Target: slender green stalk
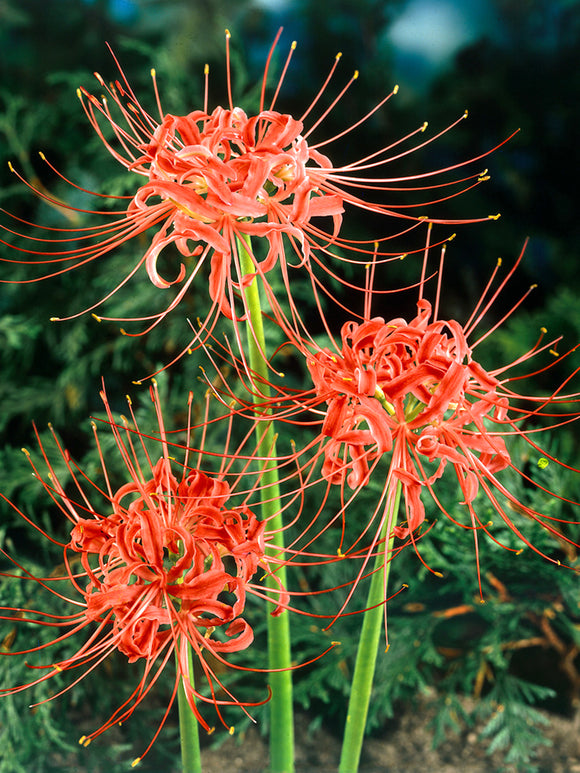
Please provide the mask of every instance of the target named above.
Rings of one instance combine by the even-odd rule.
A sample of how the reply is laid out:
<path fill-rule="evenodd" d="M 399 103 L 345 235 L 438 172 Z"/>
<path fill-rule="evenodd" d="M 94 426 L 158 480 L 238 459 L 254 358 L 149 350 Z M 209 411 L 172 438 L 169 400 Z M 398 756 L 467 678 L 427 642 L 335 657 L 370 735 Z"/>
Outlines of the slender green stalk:
<path fill-rule="evenodd" d="M 367 601 L 367 609 L 364 613 L 349 701 L 339 768 L 339 773 L 356 773 L 359 765 L 378 652 L 378 648 L 384 615 L 383 603 L 391 565 L 390 561 L 385 564 L 384 554 L 378 553 L 375 562 L 375 571 L 372 576 Z M 387 513 L 380 537 L 385 538 L 389 522 L 394 520 L 391 513 Z M 393 514 L 398 512 L 401 490 L 399 483 L 393 505 Z M 394 535 L 392 531 L 388 540 L 387 555 L 392 554 Z"/>
<path fill-rule="evenodd" d="M 187 701 L 184 688 L 181 683 L 178 688 L 178 698 L 179 720 L 182 764 L 182 773 L 202 773 L 201 757 L 199 741 L 199 729 L 198 722 Z M 191 646 L 188 643 L 188 656 L 190 677 L 190 681 L 193 687 L 194 682 Z"/>
<path fill-rule="evenodd" d="M 277 617 L 268 616 L 268 654 L 272 695 L 270 703 L 270 766 L 272 773 L 294 773 L 294 735 L 291 660 L 289 616 L 287 610 Z M 268 398 L 269 392 L 267 383 L 268 367 L 264 359 L 265 349 L 265 339 L 258 282 L 254 279 L 244 291 L 248 315 L 247 323 L 248 355 L 250 367 L 261 379 L 260 390 Z M 263 492 L 262 517 L 269 520 L 269 525 L 275 536 L 272 541 L 274 554 L 284 547 L 282 528 L 283 524 L 280 509 L 280 492 L 277 468 L 266 460 L 262 478 Z M 274 425 L 270 423 L 264 435 L 264 426 L 261 422 L 256 429 L 257 435 L 261 437 L 258 452 L 261 456 L 276 457 Z M 255 269 L 248 250 L 249 242 L 238 241 L 242 275 L 253 273 Z M 276 573 L 281 583 L 286 586 L 286 572 L 284 566 Z M 268 587 L 277 588 L 275 582 L 268 577 Z M 261 399 L 257 394 L 254 399 L 258 403 Z"/>

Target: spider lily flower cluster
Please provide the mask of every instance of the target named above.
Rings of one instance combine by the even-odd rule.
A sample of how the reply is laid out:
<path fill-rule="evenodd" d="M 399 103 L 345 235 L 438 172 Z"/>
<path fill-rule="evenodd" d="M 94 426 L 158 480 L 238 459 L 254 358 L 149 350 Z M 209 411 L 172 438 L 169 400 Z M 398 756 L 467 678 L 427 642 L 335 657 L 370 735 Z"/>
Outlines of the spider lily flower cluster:
<path fill-rule="evenodd" d="M 143 265 L 151 282 L 159 289 L 177 288 L 164 310 L 138 318 L 149 323 L 139 335 L 155 326 L 182 301 L 205 265 L 209 263 L 209 296 L 214 304 L 201 329 L 208 329 L 214 313 L 237 318 L 245 313 L 242 288 L 251 282 L 254 274 L 241 271 L 239 249 L 240 238 L 246 243 L 255 274 L 259 274 L 278 323 L 298 325 L 289 283 L 290 254 L 296 255 L 298 268 L 314 273 L 315 267 L 331 273 L 330 260 L 367 261 L 374 242 L 350 242 L 340 231 L 346 206 L 403 220 L 403 234 L 421 225 L 427 207 L 453 197 L 489 178 L 485 169 L 451 181 L 446 173 L 478 161 L 492 151 L 464 162 L 419 175 L 419 190 L 435 193 L 412 205 L 384 204 L 380 200 L 417 182 L 417 177 L 372 176 L 374 172 L 434 141 L 466 117 L 466 113 L 448 127 L 413 147 L 404 144 L 427 129 L 426 123 L 403 138 L 347 164 L 337 167 L 325 153 L 326 147 L 363 124 L 397 92 L 397 87 L 368 113 L 336 136 L 313 143 L 310 138 L 358 76 L 357 72 L 308 129 L 305 122 L 327 90 L 340 58 L 339 54 L 321 88 L 299 120 L 274 109 L 295 45 L 291 48 L 270 104 L 266 106 L 266 86 L 271 62 L 280 34 L 276 37 L 265 66 L 259 111 L 253 116 L 233 104 L 229 60 L 229 36 L 227 32 L 229 106 L 208 110 L 208 68 L 206 67 L 204 107 L 181 117 L 163 111 L 153 70 L 152 74 L 160 119 L 153 118 L 141 104 L 119 66 L 120 78 L 108 86 L 100 75 L 95 75 L 107 96 L 98 97 L 81 88 L 78 94 L 90 123 L 108 151 L 123 166 L 143 181 L 130 198 L 126 207 L 117 212 L 106 210 L 79 210 L 30 185 L 36 194 L 53 206 L 104 218 L 103 224 L 63 230 L 56 238 L 52 229 L 33 237 L 2 224 L 5 233 L 25 241 L 15 246 L 23 256 L 18 262 L 42 267 L 46 279 L 99 260 L 128 241 L 155 228 L 149 247 L 121 281 L 104 297 L 83 311 L 93 311 L 133 277 Z M 277 266 L 281 272 L 294 319 L 290 324 L 281 308 L 285 305 L 272 291 L 266 275 Z M 162 251 L 174 244 L 183 260 L 176 276 L 168 278 L 158 266 Z M 248 244 L 250 236 L 268 245 L 263 260 Z M 394 260 L 405 250 L 383 248 L 382 260 Z M 39 240 L 53 246 L 50 252 L 37 249 Z M 113 131 L 114 141 L 107 139 L 102 121 Z M 42 157 L 54 172 L 65 179 L 42 153 Z M 467 221 L 443 220 L 447 223 L 487 220 L 486 216 Z M 379 241 L 387 243 L 400 234 L 393 233 Z M 333 226 L 328 230 L 323 226 L 329 217 Z M 199 332 L 186 350 L 200 337 Z"/>
<path fill-rule="evenodd" d="M 511 459 L 506 442 L 515 436 L 523 438 L 536 453 L 572 470 L 537 443 L 538 434 L 579 419 L 580 394 L 563 392 L 574 373 L 546 397 L 519 394 L 510 386 L 517 367 L 549 351 L 550 362 L 538 369 L 545 371 L 568 356 L 553 357 L 559 338 L 546 342 L 544 329 L 535 345 L 512 362 L 487 369 L 474 356 L 477 346 L 487 338 L 515 311 L 533 287 L 520 298 L 506 315 L 471 343 L 470 339 L 508 283 L 523 258 L 525 249 L 496 288 L 493 283 L 503 262 L 499 262 L 466 324 L 438 317 L 440 282 L 434 306 L 423 296 L 429 247 L 428 240 L 414 319 L 371 317 L 371 306 L 380 304 L 382 296 L 373 292 L 372 283 L 365 291 L 363 317 L 343 323 L 338 340 L 331 338 L 329 347 L 303 337 L 290 342 L 311 378 L 311 389 L 293 392 L 271 383 L 272 397 L 259 403 L 258 411 L 274 412 L 278 420 L 317 429 L 307 444 L 294 453 L 303 470 L 307 469 L 308 486 L 319 484 L 341 487 L 343 506 L 333 519 L 347 518 L 358 494 L 384 474 L 384 480 L 375 511 L 361 526 L 361 532 L 351 546 L 338 545 L 338 554 L 346 556 L 355 551 L 360 556 L 361 540 L 371 534 L 368 558 L 382 543 L 386 562 L 392 558 L 380 536 L 388 519 L 390 534 L 413 544 L 420 558 L 418 541 L 427 520 L 425 500 L 457 525 L 473 531 L 479 577 L 478 538 L 482 532 L 496 542 L 491 522 L 481 520 L 474 500 L 482 492 L 505 525 L 533 550 L 537 551 L 513 516 L 513 510 L 536 521 L 559 539 L 573 544 L 550 518 L 521 502 L 504 484 L 501 473 L 509 468 L 536 485 Z M 448 513 L 437 492 L 437 482 L 449 467 L 454 470 L 468 522 L 459 522 L 456 511 Z M 241 414 L 255 414 L 256 406 L 237 397 L 225 384 L 221 399 L 238 399 Z M 396 524 L 391 513 L 396 488 L 400 486 L 405 517 Z M 248 379 L 241 361 L 236 362 L 239 376 Z M 580 504 L 555 492 L 547 492 L 574 505 Z M 317 515 L 325 519 L 326 496 Z M 389 459 L 388 473 L 381 470 L 384 460 Z M 312 471 L 320 462 L 319 479 Z M 224 356 L 235 362 L 230 348 Z M 514 381 L 521 380 L 528 377 L 519 373 Z M 443 269 L 444 246 L 439 271 Z"/>
<path fill-rule="evenodd" d="M 221 706 L 234 704 L 243 708 L 247 705 L 235 699 L 212 669 L 211 660 L 226 663 L 223 656 L 249 647 L 254 632 L 243 616 L 247 592 L 269 598 L 255 578 L 256 573 L 273 575 L 277 561 L 266 553 L 271 534 L 267 523 L 258 519 L 246 502 L 251 493 L 237 494 L 241 478 L 227 475 L 229 450 L 225 447 L 220 472 L 204 472 L 199 466 L 211 464 L 212 456 L 197 448 L 195 465 L 188 465 L 194 451 L 188 427 L 186 447 L 171 443 L 167 438 L 155 383 L 150 390 L 158 418 L 159 438 L 150 449 L 134 418 L 134 425 L 116 423 L 103 391 L 109 426 L 129 481 L 115 490 L 112 486 L 96 426 L 93 430 L 102 465 L 101 480 L 91 481 L 54 437 L 70 481 L 62 480 L 41 443 L 39 447 L 48 471 L 44 476 L 26 451 L 35 474 L 63 515 L 71 522 L 70 540 L 63 545 L 64 577 L 37 578 L 2 551 L 20 570 L 22 578 L 78 608 L 76 613 L 57 617 L 42 610 L 1 608 L 1 619 L 55 627 L 58 633 L 54 641 L 13 655 L 31 653 L 57 644 L 85 631 L 85 640 L 74 655 L 43 667 L 42 675 L 26 685 L 1 689 L 1 694 L 13 694 L 64 672 L 82 670 L 67 689 L 71 688 L 116 650 L 126 656 L 129 663 L 143 663 L 142 677 L 132 693 L 100 728 L 80 740 L 85 745 L 114 724 L 126 720 L 146 697 L 173 656 L 178 665 L 171 697 L 154 740 L 166 719 L 180 684 L 198 721 L 209 732 L 211 728 L 199 708 L 199 703 L 213 703 L 222 722 Z M 210 692 L 193 688 L 189 647 L 193 650 Z M 271 591 L 272 614 L 279 615 L 289 598 L 281 583 L 277 591 Z M 184 449 L 185 460 L 179 464 L 171 454 L 175 446 Z M 245 455 L 240 447 L 232 452 L 235 459 Z M 149 451 L 159 452 L 157 461 Z M 35 528 L 41 529 L 22 513 Z"/>

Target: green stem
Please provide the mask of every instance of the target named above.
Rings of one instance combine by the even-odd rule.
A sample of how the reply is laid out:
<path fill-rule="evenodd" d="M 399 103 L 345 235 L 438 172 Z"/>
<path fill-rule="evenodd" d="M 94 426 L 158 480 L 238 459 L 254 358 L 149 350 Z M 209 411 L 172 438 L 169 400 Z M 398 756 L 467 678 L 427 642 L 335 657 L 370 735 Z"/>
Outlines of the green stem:
<path fill-rule="evenodd" d="M 358 770 L 373 682 L 384 613 L 385 588 L 387 587 L 391 561 L 385 562 L 385 554 L 381 552 L 377 555 L 368 595 L 366 609 L 364 613 L 349 701 L 339 768 L 339 773 L 354 773 Z M 401 490 L 399 483 L 394 499 L 392 513 L 386 513 L 385 522 L 380 537 L 384 540 L 389 524 L 393 520 L 392 515 L 398 512 Z M 394 535 L 392 530 L 387 545 L 387 559 L 392 553 Z"/>
<path fill-rule="evenodd" d="M 289 613 L 284 610 L 278 617 L 268 616 L 268 654 L 272 695 L 270 703 L 270 766 L 272 773 L 294 773 L 294 734 Z M 254 279 L 244 291 L 247 310 L 248 359 L 250 367 L 260 380 L 260 390 L 266 399 L 271 395 L 268 386 L 268 366 L 265 360 L 265 339 L 258 281 Z M 261 507 L 262 517 L 268 520 L 269 528 L 273 533 L 270 554 L 274 555 L 284 548 L 283 525 L 280 502 L 280 492 L 278 472 L 275 466 L 265 460 L 262 478 L 263 500 Z M 270 422 L 264 434 L 264 422 L 259 422 L 256 427 L 256 435 L 261 438 L 258 448 L 259 456 L 276 458 L 276 450 L 274 426 Z M 245 242 L 238 240 L 241 270 L 244 276 L 255 271 L 254 265 L 250 254 L 249 239 Z M 277 578 L 286 587 L 286 571 L 284 566 L 277 571 Z M 267 578 L 266 585 L 274 590 L 278 587 L 273 578 Z M 256 394 L 253 401 L 261 402 L 263 398 Z"/>
<path fill-rule="evenodd" d="M 179 720 L 182 764 L 182 773 L 202 773 L 201 757 L 199 741 L 199 729 L 198 722 L 188 703 L 183 685 L 180 683 L 178 689 L 178 698 Z M 193 665 L 191 647 L 188 643 L 188 657 L 190 677 L 190 684 L 194 687 Z"/>

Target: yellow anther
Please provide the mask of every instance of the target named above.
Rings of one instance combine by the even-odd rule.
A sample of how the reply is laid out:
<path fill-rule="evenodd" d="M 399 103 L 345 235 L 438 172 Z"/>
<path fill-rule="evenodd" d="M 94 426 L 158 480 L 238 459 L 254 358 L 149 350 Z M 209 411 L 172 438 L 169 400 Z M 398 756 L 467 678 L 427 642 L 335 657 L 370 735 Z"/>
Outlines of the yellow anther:
<path fill-rule="evenodd" d="M 435 576 L 436 576 L 440 578 L 443 578 L 444 575 L 441 573 L 437 571 L 434 572 Z"/>
<path fill-rule="evenodd" d="M 342 52 L 338 52 L 335 57 L 336 60 L 338 61 L 342 56 Z"/>
<path fill-rule="evenodd" d="M 150 73 L 152 78 L 154 79 L 156 76 L 156 70 L 153 68 L 151 68 Z"/>
<path fill-rule="evenodd" d="M 231 725 L 228 731 L 230 736 L 234 736 L 233 735 L 235 731 L 235 727 Z"/>
<path fill-rule="evenodd" d="M 22 447 L 21 450 L 27 457 L 30 457 L 30 453 L 26 448 Z"/>
<path fill-rule="evenodd" d="M 80 737 L 78 742 L 81 746 L 86 738 L 86 736 L 85 735 L 84 735 Z"/>
<path fill-rule="evenodd" d="M 142 758 L 138 757 L 131 763 L 131 767 L 133 768 L 137 766 L 140 763 L 141 759 Z"/>
<path fill-rule="evenodd" d="M 130 406 L 132 405 L 132 401 L 130 396 L 128 395 L 126 395 L 126 398 L 129 405 Z"/>
<path fill-rule="evenodd" d="M 49 321 L 53 322 L 60 321 L 60 318 L 58 317 L 51 317 Z"/>
<path fill-rule="evenodd" d="M 342 643 L 339 641 L 331 641 L 331 645 L 336 646 L 341 646 Z"/>
<path fill-rule="evenodd" d="M 558 352 L 550 348 L 549 353 L 556 357 L 560 356 L 559 355 Z"/>
<path fill-rule="evenodd" d="M 426 121 L 425 121 L 422 126 L 420 130 L 421 132 L 425 132 L 428 126 L 428 122 Z"/>
<path fill-rule="evenodd" d="M 540 328 L 541 333 L 546 334 L 547 332 L 547 328 L 543 327 Z"/>
<path fill-rule="evenodd" d="M 229 29 L 226 28 L 225 31 L 226 38 L 231 38 L 231 34 L 229 30 Z"/>
<path fill-rule="evenodd" d="M 400 85 L 396 84 L 393 89 L 393 93 L 395 96 L 398 92 L 399 90 L 399 86 Z"/>
<path fill-rule="evenodd" d="M 99 316 L 93 313 L 91 315 L 96 321 L 100 323 L 102 320 Z"/>
<path fill-rule="evenodd" d="M 463 114 L 462 118 L 464 118 L 464 119 L 468 117 L 468 110 L 466 109 Z"/>
<path fill-rule="evenodd" d="M 204 75 L 208 75 L 209 73 L 209 64 L 206 63 L 204 66 Z"/>
<path fill-rule="evenodd" d="M 76 91 L 77 96 L 82 102 L 82 93 L 80 88 L 77 88 Z"/>
<path fill-rule="evenodd" d="M 497 214 L 488 216 L 488 219 L 497 220 L 501 217 L 501 213 L 497 213 Z"/>
<path fill-rule="evenodd" d="M 140 385 L 138 386 L 142 385 L 142 381 L 140 380 L 136 380 L 138 381 L 133 381 L 131 382 L 135 385 Z"/>
<path fill-rule="evenodd" d="M 85 738 L 82 745 L 86 748 L 87 747 L 90 745 L 92 739 L 90 738 Z"/>
<path fill-rule="evenodd" d="M 292 41 L 291 48 L 291 50 L 295 50 L 297 46 L 297 41 Z"/>
<path fill-rule="evenodd" d="M 120 333 L 123 335 L 127 335 L 126 330 L 125 332 L 124 328 L 120 328 Z"/>
<path fill-rule="evenodd" d="M 478 182 L 482 182 L 487 181 L 490 179 L 490 175 L 482 175 L 478 178 Z"/>
<path fill-rule="evenodd" d="M 522 548 L 517 551 L 516 550 L 516 555 L 518 556 L 522 554 L 524 551 L 524 549 Z"/>
<path fill-rule="evenodd" d="M 353 80 L 357 79 L 359 76 L 359 71 L 357 70 L 355 70 L 353 76 Z"/>
<path fill-rule="evenodd" d="M 387 644 L 384 652 L 387 653 L 388 653 L 389 650 L 391 645 L 389 644 Z"/>
<path fill-rule="evenodd" d="M 532 284 L 529 289 L 531 290 L 536 289 L 538 285 L 536 284 Z"/>
<path fill-rule="evenodd" d="M 456 235 L 456 233 L 454 233 L 449 237 L 448 237 L 447 241 L 449 242 L 455 239 Z"/>
<path fill-rule="evenodd" d="M 498 257 L 497 262 L 497 267 L 501 267 L 502 263 L 502 258 L 500 257 Z"/>

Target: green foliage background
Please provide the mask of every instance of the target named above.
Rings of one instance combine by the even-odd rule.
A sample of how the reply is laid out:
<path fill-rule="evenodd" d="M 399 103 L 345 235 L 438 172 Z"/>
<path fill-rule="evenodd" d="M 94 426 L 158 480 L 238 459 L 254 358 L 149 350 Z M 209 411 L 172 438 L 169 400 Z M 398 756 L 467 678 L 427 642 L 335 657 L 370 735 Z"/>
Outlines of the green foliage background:
<path fill-rule="evenodd" d="M 82 209 L 90 199 L 53 176 L 37 155 L 40 149 L 63 174 L 85 188 L 112 195 L 131 193 L 133 182 L 105 153 L 87 123 L 74 93 L 79 84 L 94 90 L 93 70 L 115 78 L 115 68 L 104 44 L 110 42 L 143 104 L 154 109 L 149 69 L 155 66 L 165 111 L 183 113 L 201 104 L 204 62 L 210 62 L 212 105 L 225 99 L 223 29 L 233 30 L 234 92 L 251 105 L 267 48 L 279 23 L 288 26 L 287 42 L 297 37 L 296 77 L 288 79 L 280 103 L 288 112 L 308 104 L 338 50 L 344 52 L 345 73 L 360 67 L 361 76 L 343 108 L 350 115 L 364 114 L 398 78 L 385 33 L 405 3 L 343 0 L 332 5 L 296 0 L 277 13 L 248 2 L 188 2 L 149 0 L 123 4 L 99 0 L 1 0 L 0 17 L 0 206 L 27 220 L 67 228 L 62 213 L 37 200 L 8 169 L 8 160 L 27 178 Z M 506 310 L 532 281 L 539 285 L 524 312 L 499 331 L 481 355 L 484 364 L 508 361 L 534 341 L 541 326 L 564 336 L 561 352 L 580 341 L 577 194 L 578 69 L 574 63 L 580 36 L 577 2 L 492 2 L 503 22 L 502 40 L 480 40 L 457 54 L 452 68 L 418 91 L 411 89 L 373 119 L 359 139 L 361 147 L 377 147 L 427 120 L 442 128 L 468 108 L 471 116 L 459 129 L 405 162 L 415 172 L 480 154 L 520 126 L 522 132 L 489 162 L 493 181 L 451 205 L 459 217 L 502 211 L 500 222 L 463 228 L 449 250 L 442 305 L 449 317 L 465 320 L 499 255 L 515 258 L 526 235 L 531 237 L 525 260 L 504 303 Z M 390 655 L 380 664 L 368 732 L 381 734 L 391 719 L 428 693 L 438 703 L 433 738 L 483 719 L 482 743 L 505 750 L 506 764 L 531 771 L 544 720 L 535 705 L 570 714 L 578 701 L 579 598 L 577 573 L 548 564 L 528 550 L 517 557 L 488 543 L 480 545 L 484 604 L 479 603 L 472 536 L 441 519 L 419 546 L 425 562 L 445 576 L 435 579 L 409 549 L 394 562 L 392 587 L 410 586 L 392 602 L 389 612 Z M 34 447 L 32 420 L 47 439 L 47 421 L 53 422 L 68 449 L 90 470 L 98 469 L 88 430 L 88 416 L 102 413 L 97 393 L 103 377 L 114 409 L 122 412 L 127 391 L 146 420 L 146 389 L 132 383 L 173 358 L 189 338 L 188 318 L 203 317 L 207 307 L 203 286 L 193 291 L 185 306 L 144 339 L 121 336 L 115 324 L 97 323 L 89 315 L 58 325 L 47 320 L 85 309 L 114 286 L 146 241 L 125 246 L 104 262 L 44 283 L 0 285 L 0 491 L 58 538 L 65 527 L 33 478 L 19 448 Z M 138 753 L 164 707 L 163 687 L 128 723 L 85 750 L 75 740 L 107 717 L 117 693 L 102 684 L 130 687 L 136 672 L 119 657 L 65 696 L 29 711 L 30 694 L 3 699 L 0 705 L 0 773 L 43 773 L 77 766 L 87 771 L 122 771 Z M 335 638 L 343 645 L 297 676 L 296 700 L 316 725 L 341 726 L 356 645 L 358 617 L 347 617 L 325 633 L 308 618 L 295 618 L 295 660 L 309 660 Z M 55 569 L 60 557 L 8 508 L 3 508 L 0 532 L 3 548 L 40 576 Z M 203 395 L 197 354 L 160 377 L 168 423 L 181 421 L 187 390 Z M 572 499 L 580 497 L 578 476 L 549 465 L 544 470 L 523 446 L 513 451 L 531 477 Z M 107 304 L 106 314 L 124 316 L 159 307 L 159 293 L 143 276 Z M 556 517 L 575 518 L 573 508 L 528 487 L 512 475 L 509 483 L 529 505 Z M 177 757 L 177 739 L 172 720 L 141 769 L 155 771 Z M 576 566 L 577 557 L 522 516 L 526 535 L 546 553 Z M 301 588 L 339 585 L 344 579 L 338 564 L 297 578 Z M 0 624 L 0 642 L 5 653 L 50 634 L 20 628 L 14 643 L 12 626 Z M 0 658 L 0 686 L 17 684 L 30 678 L 22 658 Z M 0 583 L 1 605 L 27 606 L 32 588 L 14 581 Z M 234 694 L 254 700 L 265 695 L 265 679 L 231 676 Z M 578 443 L 572 431 L 551 440 L 553 453 L 578 467 Z M 264 668 L 260 613 L 253 608 L 258 644 L 242 656 L 244 664 Z M 339 593 L 306 601 L 311 612 L 325 614 L 339 605 Z M 31 270 L 3 262 L 1 279 L 29 280 Z M 408 294 L 375 314 L 410 315 Z M 396 284 L 416 281 L 416 264 L 406 262 L 397 268 Z M 354 229 L 374 234 L 378 223 L 361 217 L 350 222 Z M 328 137 L 345 126 L 339 111 L 325 127 Z M 580 363 L 576 354 L 551 377 L 564 376 Z M 497 537 L 519 549 L 510 531 L 498 525 Z M 57 692 L 55 684 L 34 691 L 34 702 Z M 451 484 L 444 501 L 460 515 Z M 358 152 L 346 143 L 336 151 L 352 159 Z M 467 694 L 477 698 L 470 712 L 459 699 Z M 266 731 L 267 712 L 254 712 Z M 245 724 L 232 716 L 242 738 Z M 365 517 L 363 501 L 353 519 Z M 297 383 L 304 376 L 289 367 Z"/>

